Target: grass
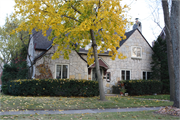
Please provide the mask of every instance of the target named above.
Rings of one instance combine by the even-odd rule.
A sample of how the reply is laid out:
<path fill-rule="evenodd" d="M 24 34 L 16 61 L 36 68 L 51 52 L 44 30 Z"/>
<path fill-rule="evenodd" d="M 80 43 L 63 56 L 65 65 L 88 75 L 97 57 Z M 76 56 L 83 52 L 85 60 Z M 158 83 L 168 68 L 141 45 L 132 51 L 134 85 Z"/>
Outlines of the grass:
<path fill-rule="evenodd" d="M 166 100 L 170 100 L 170 95 L 145 95 L 143 96 L 131 96 L 134 97 L 138 98 L 151 99 L 155 99 Z"/>
<path fill-rule="evenodd" d="M 29 110 L 61 110 L 80 109 L 90 109 L 94 108 L 98 109 L 109 108 L 117 108 L 136 107 L 142 107 L 147 106 L 145 107 L 158 106 L 169 106 L 173 105 L 173 102 L 164 101 L 154 100 L 148 100 L 138 99 L 130 97 L 120 97 L 116 96 L 112 97 L 113 96 L 108 96 L 106 97 L 107 101 L 99 101 L 99 97 L 53 97 L 33 97 L 13 96 L 0 94 L 0 100 L 1 104 L 0 111 L 10 111 Z"/>
<path fill-rule="evenodd" d="M 27 120 L 43 120 L 41 119 L 50 120 L 48 119 L 55 120 L 60 120 L 58 119 L 65 120 L 78 120 L 83 119 L 88 120 L 86 119 L 91 120 L 97 119 L 100 120 L 104 119 L 111 120 L 109 119 L 116 120 L 122 120 L 129 119 L 127 120 L 136 119 L 151 119 L 155 120 L 156 119 L 169 120 L 176 119 L 178 120 L 179 118 L 178 116 L 162 115 L 154 113 L 154 111 L 139 111 L 137 112 L 126 112 L 108 113 L 97 113 L 91 114 L 87 113 L 85 114 L 43 114 L 37 115 L 39 114 L 27 115 L 4 115 L 0 116 L 0 119 L 6 120 L 10 119 Z"/>

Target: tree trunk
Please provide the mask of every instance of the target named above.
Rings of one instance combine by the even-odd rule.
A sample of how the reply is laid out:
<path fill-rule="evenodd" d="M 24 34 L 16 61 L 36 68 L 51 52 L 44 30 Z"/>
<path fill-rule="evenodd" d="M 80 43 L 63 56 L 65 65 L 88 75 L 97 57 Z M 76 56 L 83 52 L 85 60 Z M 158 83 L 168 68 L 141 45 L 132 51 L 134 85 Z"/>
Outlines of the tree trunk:
<path fill-rule="evenodd" d="M 92 42 L 93 49 L 95 61 L 96 72 L 97 74 L 99 86 L 100 95 L 100 99 L 101 101 L 105 101 L 106 99 L 105 98 L 105 94 L 104 90 L 102 77 L 101 77 L 99 64 L 97 50 L 97 46 L 94 35 L 94 32 L 91 28 L 90 31 Z"/>
<path fill-rule="evenodd" d="M 171 29 L 170 23 L 169 10 L 167 1 L 163 0 L 162 1 L 162 5 L 164 14 L 165 30 L 166 36 L 165 40 L 166 38 L 167 47 L 167 51 L 168 65 L 170 84 L 170 100 L 173 101 L 174 101 L 175 97 L 175 89 L 174 89 L 175 87 L 174 76 L 175 78 L 174 74 L 174 70 L 173 55 L 173 50 L 171 34 L 170 29 L 171 31 L 170 27 Z"/>
<path fill-rule="evenodd" d="M 176 0 L 172 1 L 171 14 L 171 29 L 172 41 L 173 49 L 174 65 L 175 81 L 175 95 L 174 102 L 173 106 L 179 108 L 180 106 L 179 100 L 180 98 L 180 83 L 179 85 L 180 81 L 180 15 L 179 17 L 180 13 L 180 1 L 174 1 Z"/>

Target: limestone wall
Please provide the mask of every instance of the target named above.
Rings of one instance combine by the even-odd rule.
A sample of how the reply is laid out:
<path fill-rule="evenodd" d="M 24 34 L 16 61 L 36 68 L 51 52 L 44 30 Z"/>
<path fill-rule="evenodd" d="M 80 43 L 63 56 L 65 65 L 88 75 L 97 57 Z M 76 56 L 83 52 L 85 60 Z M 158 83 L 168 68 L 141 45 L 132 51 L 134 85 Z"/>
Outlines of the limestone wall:
<path fill-rule="evenodd" d="M 36 62 L 36 67 L 44 62 L 48 65 L 50 70 L 51 70 L 52 76 L 53 78 L 57 78 L 56 77 L 55 75 L 56 65 L 60 65 L 65 64 L 69 66 L 68 73 L 69 71 L 69 73 L 68 77 L 70 78 L 83 79 L 88 79 L 88 76 L 87 63 L 81 59 L 75 51 L 71 51 L 73 52 L 69 55 L 69 60 L 64 59 L 63 56 L 60 56 L 58 59 L 54 60 L 51 59 L 52 54 L 55 52 L 56 48 L 57 47 L 52 47 L 43 57 Z M 40 74 L 38 69 L 36 68 L 35 72 L 37 76 L 38 75 Z M 39 51 L 37 51 L 36 55 L 39 54 Z"/>
<path fill-rule="evenodd" d="M 106 81 L 106 79 L 103 79 L 103 83 L 105 87 L 105 93 L 112 93 L 112 86 L 117 84 L 117 80 L 118 81 L 122 80 L 121 75 L 121 70 L 130 70 L 130 72 L 131 80 L 136 79 L 142 79 L 142 73 L 143 71 L 150 72 L 151 70 L 151 64 L 150 64 L 152 59 L 151 58 L 153 52 L 151 48 L 138 31 L 136 30 L 129 38 L 118 50 L 118 52 L 120 52 L 128 58 L 124 59 L 118 59 L 118 57 L 117 56 L 115 60 L 111 60 L 111 58 L 107 56 L 100 56 L 110 67 L 111 68 L 106 71 L 111 73 L 111 81 L 109 82 Z M 131 46 L 138 46 L 142 48 L 142 57 L 141 59 L 131 58 Z M 84 59 L 88 59 L 86 55 L 82 55 Z M 93 74 L 91 74 L 88 76 L 90 80 L 92 75 Z"/>
<path fill-rule="evenodd" d="M 129 38 L 118 50 L 118 52 L 120 52 L 128 58 L 121 60 L 123 59 L 118 59 L 117 57 L 114 61 L 109 58 L 111 57 L 105 57 L 101 56 L 103 59 L 110 67 L 107 72 L 111 72 L 111 82 L 109 83 L 104 80 L 105 90 L 106 93 L 112 93 L 112 85 L 118 84 L 117 83 L 117 81 L 121 80 L 121 70 L 130 70 L 131 72 L 130 71 L 131 80 L 136 79 L 142 79 L 142 72 L 145 71 L 150 72 L 151 70 L 151 64 L 150 64 L 152 60 L 151 57 L 153 52 L 151 48 L 141 35 L 140 35 L 138 31 L 136 30 Z M 142 59 L 139 59 L 131 58 L 131 46 L 137 46 L 142 47 Z"/>

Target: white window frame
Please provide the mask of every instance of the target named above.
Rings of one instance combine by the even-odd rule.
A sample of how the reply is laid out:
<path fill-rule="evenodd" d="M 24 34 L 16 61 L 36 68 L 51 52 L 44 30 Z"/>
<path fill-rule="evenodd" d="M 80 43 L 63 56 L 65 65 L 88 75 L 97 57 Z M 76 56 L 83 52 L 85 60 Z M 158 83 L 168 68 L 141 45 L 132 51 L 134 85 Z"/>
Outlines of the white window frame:
<path fill-rule="evenodd" d="M 56 73 L 57 73 L 57 65 L 67 65 L 68 66 L 68 70 L 67 70 L 67 79 L 69 79 L 69 64 L 55 64 L 55 76 L 54 77 L 55 79 L 58 79 L 56 78 Z M 63 79 L 63 78 L 60 78 L 60 79 Z M 62 72 L 61 75 L 62 75 Z M 61 68 L 62 69 L 62 68 Z M 61 70 L 62 71 L 62 70 Z"/>
<path fill-rule="evenodd" d="M 131 70 L 129 69 L 121 69 L 120 72 L 120 80 L 122 80 L 122 71 L 125 71 L 125 81 L 126 79 L 126 71 L 130 71 L 130 81 L 131 79 Z"/>
<path fill-rule="evenodd" d="M 145 80 L 147 80 L 147 73 L 150 71 L 142 71 L 142 80 L 143 78 L 143 72 L 145 72 L 146 73 Z M 151 71 L 150 73 L 152 73 Z"/>
<path fill-rule="evenodd" d="M 131 46 L 131 58 L 135 58 L 142 59 L 142 47 L 138 46 Z M 137 57 L 137 53 L 136 52 L 136 56 L 132 56 L 133 54 L 133 48 L 135 47 L 138 48 L 136 47 L 140 48 L 140 52 L 141 56 L 139 57 Z"/>

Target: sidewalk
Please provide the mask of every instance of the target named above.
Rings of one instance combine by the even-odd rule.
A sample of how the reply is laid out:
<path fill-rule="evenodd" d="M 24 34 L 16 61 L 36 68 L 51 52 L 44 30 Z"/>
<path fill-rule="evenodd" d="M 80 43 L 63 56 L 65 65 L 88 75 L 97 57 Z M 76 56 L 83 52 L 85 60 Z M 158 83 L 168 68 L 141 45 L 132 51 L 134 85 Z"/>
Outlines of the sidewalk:
<path fill-rule="evenodd" d="M 166 101 L 170 102 L 170 100 L 166 100 L 156 99 L 149 99 L 151 98 L 148 99 L 144 98 L 132 97 L 133 99 L 137 99 L 150 100 L 155 100 L 162 101 Z M 121 97 L 121 95 L 119 94 L 107 94 L 104 96 L 116 96 Z"/>
<path fill-rule="evenodd" d="M 111 112 L 125 112 L 140 111 L 154 110 L 158 110 L 162 107 L 141 107 L 137 108 L 121 108 L 105 109 L 91 109 L 75 110 L 66 110 L 62 111 L 56 110 L 35 110 L 19 111 L 12 111 L 0 112 L 0 115 L 12 115 L 27 114 L 75 114 L 90 113 L 96 113 Z"/>

